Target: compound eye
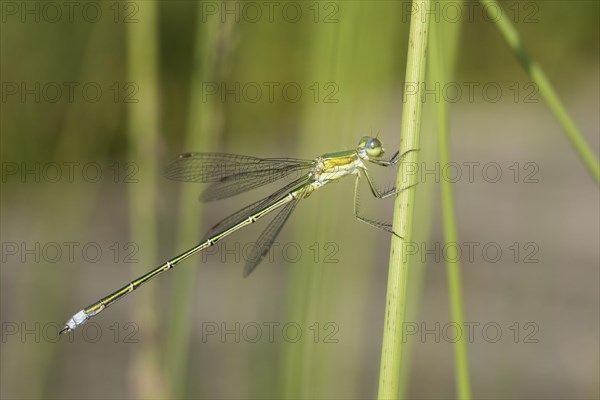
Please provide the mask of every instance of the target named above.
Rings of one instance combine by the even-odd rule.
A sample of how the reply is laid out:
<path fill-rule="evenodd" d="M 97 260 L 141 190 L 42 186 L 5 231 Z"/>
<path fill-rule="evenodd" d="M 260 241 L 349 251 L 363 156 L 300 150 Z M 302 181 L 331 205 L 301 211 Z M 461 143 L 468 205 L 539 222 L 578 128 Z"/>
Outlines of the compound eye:
<path fill-rule="evenodd" d="M 366 147 L 370 149 L 375 149 L 382 146 L 381 142 L 377 139 L 375 138 L 371 138 L 367 143 Z"/>
<path fill-rule="evenodd" d="M 365 148 L 366 147 L 367 154 L 372 157 L 377 157 L 381 156 L 384 152 L 382 145 L 382 143 L 376 138 L 372 138 L 367 141 Z"/>

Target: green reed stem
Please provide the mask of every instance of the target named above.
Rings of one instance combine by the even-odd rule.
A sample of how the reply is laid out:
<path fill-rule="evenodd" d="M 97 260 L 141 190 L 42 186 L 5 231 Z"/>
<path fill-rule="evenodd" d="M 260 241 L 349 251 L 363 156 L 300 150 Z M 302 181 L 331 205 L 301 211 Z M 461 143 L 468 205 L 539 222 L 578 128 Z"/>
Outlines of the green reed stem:
<path fill-rule="evenodd" d="M 390 399 L 397 398 L 399 394 L 399 380 L 403 346 L 402 339 L 402 326 L 405 318 L 406 308 L 405 304 L 407 284 L 408 260 L 404 243 L 410 242 L 412 235 L 412 218 L 414 206 L 414 188 L 400 192 L 396 198 L 394 208 L 393 230 L 401 237 L 393 236 L 391 246 L 383 339 L 378 396 L 379 399 Z M 413 14 L 411 18 L 404 93 L 410 93 L 409 86 L 416 85 L 420 87 L 425 78 L 429 18 L 429 14 L 424 11 L 430 8 L 430 0 L 416 1 L 419 11 Z M 411 149 L 418 149 L 420 132 L 422 103 L 422 91 L 417 89 L 417 95 L 405 96 L 401 132 L 400 152 L 403 153 Z M 413 184 L 403 164 L 415 165 L 418 160 L 418 150 L 407 154 L 399 165 L 396 186 L 400 188 Z"/>
<path fill-rule="evenodd" d="M 538 86 L 541 94 L 554 115 L 563 128 L 568 138 L 585 165 L 595 179 L 597 184 L 600 185 L 600 164 L 595 154 L 588 144 L 563 105 L 549 80 L 541 68 L 539 64 L 532 59 L 529 53 L 525 48 L 519 35 L 512 23 L 506 16 L 506 13 L 502 13 L 495 21 L 500 32 L 512 50 L 531 78 Z M 483 5 L 500 9 L 501 7 L 496 0 L 480 0 Z"/>
<path fill-rule="evenodd" d="M 139 182 L 129 186 L 129 215 L 132 240 L 140 245 L 143 250 L 139 252 L 138 261 L 132 274 L 136 276 L 147 270 L 148 266 L 156 263 L 158 241 L 156 211 L 158 164 L 157 166 L 158 120 L 159 109 L 158 96 L 158 3 L 154 2 L 139 2 L 139 22 L 127 25 L 127 79 L 136 83 L 140 89 L 140 102 L 128 104 L 128 134 L 130 159 L 134 160 L 139 169 Z M 135 393 L 134 398 L 165 397 L 161 368 L 157 332 L 158 321 L 156 315 L 156 286 L 150 285 L 135 298 L 135 320 L 139 322 L 144 338 L 135 354 L 131 368 Z"/>
<path fill-rule="evenodd" d="M 448 258 L 447 265 L 449 298 L 452 321 L 460 327 L 464 327 L 464 313 L 461 277 L 461 265 L 459 261 L 452 261 Z M 470 377 L 467 347 L 467 339 L 465 334 L 454 343 L 455 375 L 457 398 L 467 400 L 471 398 Z M 441 179 L 441 200 L 442 206 L 445 243 L 458 243 L 458 231 L 456 221 L 452 184 L 448 179 Z M 450 68 L 444 57 L 441 38 L 446 36 L 440 26 L 432 24 L 431 31 L 430 68 L 434 81 L 444 85 L 449 79 L 445 72 Z M 448 123 L 448 107 L 446 101 L 440 101 L 435 104 L 438 116 L 437 120 L 439 136 L 439 160 L 441 165 L 449 165 L 450 159 Z"/>

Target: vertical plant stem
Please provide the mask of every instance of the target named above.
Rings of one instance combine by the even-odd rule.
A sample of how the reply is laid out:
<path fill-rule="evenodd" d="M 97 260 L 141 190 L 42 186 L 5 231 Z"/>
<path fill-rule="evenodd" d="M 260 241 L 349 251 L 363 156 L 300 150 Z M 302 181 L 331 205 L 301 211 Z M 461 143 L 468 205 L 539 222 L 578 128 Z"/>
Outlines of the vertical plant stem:
<path fill-rule="evenodd" d="M 139 88 L 140 97 L 138 103 L 130 103 L 128 110 L 128 135 L 130 159 L 137 164 L 139 171 L 138 182 L 129 186 L 129 208 L 131 239 L 142 247 L 133 274 L 138 276 L 157 260 L 157 235 L 156 206 L 157 190 L 156 186 L 157 172 L 158 106 L 158 51 L 157 12 L 158 2 L 139 2 L 139 22 L 127 25 L 127 69 L 128 80 L 136 83 Z M 155 311 L 156 286 L 149 285 L 135 297 L 135 320 L 140 322 L 140 330 L 144 336 L 131 367 L 131 376 L 135 391 L 134 397 L 143 398 L 165 397 L 161 376 L 157 335 L 157 323 Z"/>
<path fill-rule="evenodd" d="M 549 80 L 537 62 L 531 59 L 529 52 L 526 50 L 518 33 L 510 21 L 506 16 L 506 13 L 501 13 L 495 21 L 500 32 L 510 47 L 533 81 L 537 84 L 541 94 L 565 132 L 572 145 L 596 181 L 600 186 L 600 165 L 596 156 L 585 140 L 583 136 L 568 113 L 558 96 Z M 496 0 L 481 0 L 481 4 L 501 11 L 501 7 Z"/>
<path fill-rule="evenodd" d="M 202 23 L 203 9 L 198 5 L 196 44 L 194 55 L 194 70 L 191 81 L 190 101 L 185 142 L 185 149 L 192 151 L 215 151 L 213 144 L 218 142 L 217 137 L 222 131 L 222 110 L 214 100 L 207 101 L 202 99 L 204 82 L 217 80 L 216 73 L 217 66 L 223 62 L 217 59 L 218 47 L 227 44 L 230 23 L 225 24 L 214 18 Z M 166 352 L 166 363 L 169 375 L 170 395 L 175 398 L 185 398 L 188 375 L 186 368 L 189 361 L 190 337 L 192 330 L 192 319 L 195 278 L 198 269 L 193 265 L 189 265 L 173 276 L 172 292 L 172 300 L 170 308 Z M 181 193 L 181 203 L 178 220 L 178 225 L 177 244 L 189 247 L 201 237 L 199 229 L 202 225 L 202 206 L 195 200 L 198 195 L 198 187 L 194 185 L 183 185 Z"/>
<path fill-rule="evenodd" d="M 443 18 L 438 22 L 430 24 L 430 31 L 432 36 L 430 40 L 426 87 L 443 87 L 445 83 L 453 80 L 460 48 L 462 23 Z M 422 184 L 416 193 L 415 201 L 419 204 L 414 217 L 419 223 L 413 227 L 413 242 L 420 243 L 431 240 L 432 222 L 435 217 L 434 201 L 438 186 Z M 413 256 L 409 261 L 411 266 L 408 276 L 410 284 L 407 294 L 407 310 L 406 317 L 408 321 L 414 321 L 418 315 L 425 281 L 426 263 L 418 257 Z M 421 165 L 432 165 L 439 162 L 440 135 L 424 135 L 420 141 L 419 161 Z M 404 346 L 402 361 L 399 398 L 408 398 L 408 391 L 410 387 L 410 370 L 416 341 L 407 341 Z M 422 119 L 424 124 L 422 129 L 432 131 L 437 130 L 440 119 L 435 117 L 439 111 L 437 101 L 432 103 L 433 107 L 424 107 Z M 438 71 L 445 71 L 445 77 L 439 76 Z M 443 130 L 447 128 L 447 118 L 444 118 L 444 125 Z M 462 8 L 463 2 L 459 1 L 457 5 Z M 446 102 L 442 105 L 446 108 Z"/>
<path fill-rule="evenodd" d="M 461 265 L 459 261 L 452 261 L 448 258 L 447 263 L 448 283 L 451 317 L 453 322 L 462 328 L 464 325 L 464 318 L 461 275 Z M 454 343 L 455 373 L 457 399 L 471 399 L 471 394 L 467 347 L 467 339 L 465 334 Z M 452 69 L 443 56 L 441 37 L 446 37 L 440 26 L 432 24 L 430 44 L 430 69 L 433 80 L 443 86 L 449 81 L 446 71 Z M 441 197 L 445 243 L 458 243 L 458 237 L 454 207 L 452 184 L 448 179 L 441 179 Z M 438 115 L 439 149 L 439 159 L 442 166 L 449 165 L 450 160 L 449 151 L 447 103 L 443 100 L 435 103 Z"/>
<path fill-rule="evenodd" d="M 402 326 L 405 318 L 408 260 L 404 243 L 411 240 L 412 217 L 414 205 L 414 188 L 400 192 L 396 198 L 394 208 L 393 231 L 402 238 L 392 236 L 387 293 L 378 396 L 379 399 L 390 399 L 397 398 L 399 394 L 399 380 L 403 346 L 402 339 Z M 413 93 L 416 85 L 416 95 L 407 95 L 404 102 L 401 132 L 400 153 L 419 148 L 419 143 L 422 103 L 422 92 L 420 88 L 425 78 L 429 16 L 430 0 L 415 1 L 418 11 L 411 16 L 405 85 L 404 93 Z M 414 178 L 403 165 L 415 165 L 418 159 L 418 150 L 407 154 L 399 165 L 396 186 L 400 188 L 413 184 Z"/>
<path fill-rule="evenodd" d="M 314 345 L 308 341 L 300 341 L 296 343 L 287 343 L 282 351 L 283 361 L 280 396 L 289 399 L 316 397 L 317 385 L 316 379 L 328 361 L 314 350 Z M 318 320 L 326 305 L 322 290 L 327 276 L 322 264 L 305 262 L 302 268 L 293 268 L 288 283 L 288 315 L 303 326 L 308 326 Z M 339 50 L 337 43 L 340 32 L 339 24 L 317 24 L 311 31 L 311 43 L 308 55 L 311 61 L 307 73 L 308 79 L 316 81 L 335 81 L 337 69 L 336 62 Z M 306 107 L 301 123 L 303 135 L 299 139 L 299 147 L 313 152 L 316 145 L 324 149 L 330 146 L 331 136 L 319 134 L 322 132 L 335 130 L 334 117 L 319 104 L 313 103 Z M 311 216 L 311 223 L 301 224 L 294 234 L 298 237 L 313 237 L 317 243 L 323 243 L 323 237 L 331 237 L 332 221 L 336 218 L 330 213 L 325 215 L 317 211 L 322 198 L 316 197 L 302 206 L 316 211 Z M 314 361 L 320 358 L 320 362 Z"/>

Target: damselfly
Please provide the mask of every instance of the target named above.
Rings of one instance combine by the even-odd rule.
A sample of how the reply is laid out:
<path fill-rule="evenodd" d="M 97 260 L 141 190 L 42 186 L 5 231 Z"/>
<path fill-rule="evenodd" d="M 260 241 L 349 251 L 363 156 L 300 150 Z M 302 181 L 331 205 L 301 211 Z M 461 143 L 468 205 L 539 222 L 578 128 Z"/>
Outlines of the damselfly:
<path fill-rule="evenodd" d="M 331 182 L 337 181 L 347 175 L 356 175 L 354 213 L 356 218 L 375 227 L 392 232 L 390 224 L 365 218 L 358 213 L 358 192 L 361 173 L 365 176 L 373 195 L 378 198 L 384 198 L 399 192 L 395 187 L 380 192 L 370 178 L 365 163 L 370 162 L 383 167 L 387 167 L 396 164 L 408 151 L 402 155 L 398 152 L 389 160 L 383 160 L 384 148 L 377 138 L 365 136 L 359 142 L 355 149 L 322 155 L 314 160 L 306 160 L 287 158 L 258 158 L 240 155 L 217 153 L 184 153 L 167 166 L 166 177 L 175 180 L 189 182 L 212 182 L 199 198 L 203 201 L 211 201 L 227 198 L 296 174 L 301 176 L 265 198 L 255 202 L 236 212 L 215 225 L 205 235 L 199 244 L 117 290 L 78 312 L 67 321 L 60 334 L 71 331 L 153 278 L 170 269 L 189 257 L 213 245 L 243 227 L 253 223 L 275 210 L 281 209 L 262 233 L 253 247 L 255 254 L 251 255 L 244 268 L 244 276 L 248 276 L 257 266 L 268 252 L 278 234 L 300 200 L 306 198 L 314 191 Z"/>

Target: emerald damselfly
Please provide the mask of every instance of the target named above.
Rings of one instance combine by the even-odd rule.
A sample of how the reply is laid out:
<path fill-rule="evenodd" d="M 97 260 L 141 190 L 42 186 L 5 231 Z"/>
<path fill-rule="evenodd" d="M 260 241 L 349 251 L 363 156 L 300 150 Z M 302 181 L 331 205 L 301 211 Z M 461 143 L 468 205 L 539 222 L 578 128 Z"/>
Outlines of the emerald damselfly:
<path fill-rule="evenodd" d="M 270 195 L 249 205 L 234 213 L 212 227 L 198 245 L 167 261 L 158 267 L 76 313 L 65 324 L 60 334 L 71 331 L 153 278 L 170 269 L 191 256 L 215 244 L 224 238 L 244 227 L 253 223 L 275 210 L 281 209 L 259 237 L 254 248 L 255 253 L 247 261 L 244 268 L 244 276 L 248 276 L 268 253 L 278 234 L 300 200 L 308 197 L 316 190 L 331 182 L 335 182 L 346 176 L 356 175 L 354 215 L 358 220 L 393 233 L 390 224 L 369 219 L 359 214 L 358 199 L 358 192 L 361 173 L 365 176 L 373 195 L 378 198 L 385 198 L 399 192 L 395 187 L 382 191 L 378 190 L 368 174 L 366 164 L 368 162 L 384 167 L 395 165 L 408 151 L 401 155 L 397 151 L 390 160 L 383 160 L 384 147 L 377 137 L 363 136 L 355 149 L 325 154 L 313 160 L 305 160 L 289 158 L 263 158 L 221 153 L 183 153 L 166 167 L 166 177 L 177 181 L 211 183 L 200 196 L 201 201 L 211 201 L 224 199 L 296 174 L 301 176 Z"/>

